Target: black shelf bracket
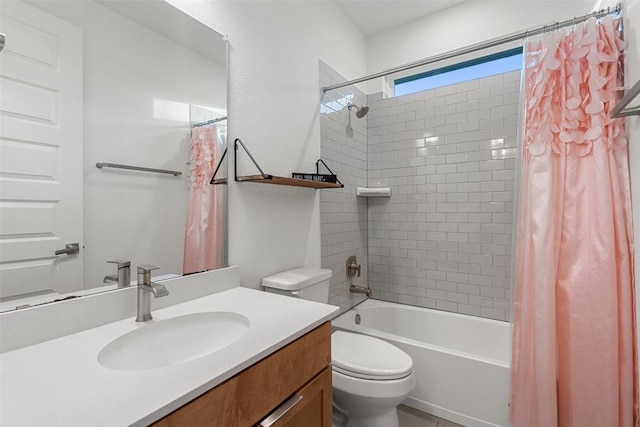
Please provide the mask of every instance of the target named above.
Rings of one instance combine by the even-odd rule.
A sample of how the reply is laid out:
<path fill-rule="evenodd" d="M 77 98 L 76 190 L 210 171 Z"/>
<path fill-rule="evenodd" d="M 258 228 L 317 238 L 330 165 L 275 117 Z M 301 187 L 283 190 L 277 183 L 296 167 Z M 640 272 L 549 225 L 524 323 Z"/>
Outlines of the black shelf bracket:
<path fill-rule="evenodd" d="M 269 174 L 265 174 L 260 166 L 244 144 L 239 138 L 236 138 L 234 142 L 235 155 L 234 158 L 234 177 L 235 181 L 240 181 L 238 174 L 237 160 L 238 158 L 238 143 L 242 147 L 245 152 L 249 157 L 260 173 L 260 175 L 252 179 L 248 179 L 245 177 L 242 181 L 249 181 L 268 180 L 273 178 L 273 176 Z"/>
<path fill-rule="evenodd" d="M 319 174 L 320 174 L 320 163 L 322 163 L 329 173 L 336 176 L 336 181 L 343 187 L 344 187 L 344 183 L 343 185 L 339 179 L 338 179 L 336 174 L 334 174 L 330 168 L 328 166 L 322 159 L 318 159 L 315 164 L 316 168 L 316 173 Z"/>
<path fill-rule="evenodd" d="M 234 181 L 250 181 L 267 180 L 272 179 L 272 175 L 266 174 L 244 144 L 239 138 L 236 138 L 234 142 L 234 148 L 235 152 L 234 161 Z M 260 173 L 261 174 L 250 177 L 242 177 L 244 178 L 239 180 L 238 171 L 238 143 L 249 157 Z M 217 166 L 211 179 L 210 184 L 214 185 L 226 183 L 227 179 L 215 179 L 218 172 L 227 153 L 227 149 L 226 148 Z"/>
<path fill-rule="evenodd" d="M 220 159 L 212 177 L 210 181 L 210 185 L 225 184 L 227 182 L 225 178 L 216 180 L 215 178 L 220 168 L 227 153 L 228 147 L 224 150 L 223 154 Z"/>

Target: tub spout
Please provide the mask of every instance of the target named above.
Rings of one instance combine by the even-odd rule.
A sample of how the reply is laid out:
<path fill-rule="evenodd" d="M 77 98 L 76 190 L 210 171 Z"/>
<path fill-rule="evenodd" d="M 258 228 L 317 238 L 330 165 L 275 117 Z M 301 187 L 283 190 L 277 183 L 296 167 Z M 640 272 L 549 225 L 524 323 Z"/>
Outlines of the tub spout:
<path fill-rule="evenodd" d="M 350 291 L 351 293 L 364 294 L 368 297 L 371 297 L 372 293 L 372 290 L 364 287 L 353 285 L 350 286 Z"/>

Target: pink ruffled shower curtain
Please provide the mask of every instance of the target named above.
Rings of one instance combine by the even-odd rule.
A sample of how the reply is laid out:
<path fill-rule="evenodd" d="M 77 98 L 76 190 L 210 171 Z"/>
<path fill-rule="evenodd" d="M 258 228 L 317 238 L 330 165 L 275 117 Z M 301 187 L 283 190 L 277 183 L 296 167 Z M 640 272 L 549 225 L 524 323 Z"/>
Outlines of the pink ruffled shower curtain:
<path fill-rule="evenodd" d="M 608 15 L 599 24 L 594 20 L 579 25 L 570 32 L 548 34 L 527 42 L 525 48 L 523 147 L 522 177 L 519 210 L 512 357 L 511 417 L 514 427 L 638 427 L 638 397 L 632 224 L 627 146 L 623 119 L 610 119 L 610 113 L 620 94 L 622 41 L 619 21 Z"/>
<path fill-rule="evenodd" d="M 219 139 L 217 126 L 193 128 L 190 144 L 191 142 L 191 177 L 185 237 L 183 268 L 183 274 L 205 271 L 222 267 L 223 261 L 223 224 L 222 193 L 217 186 L 209 184 L 209 182 L 215 170 Z"/>

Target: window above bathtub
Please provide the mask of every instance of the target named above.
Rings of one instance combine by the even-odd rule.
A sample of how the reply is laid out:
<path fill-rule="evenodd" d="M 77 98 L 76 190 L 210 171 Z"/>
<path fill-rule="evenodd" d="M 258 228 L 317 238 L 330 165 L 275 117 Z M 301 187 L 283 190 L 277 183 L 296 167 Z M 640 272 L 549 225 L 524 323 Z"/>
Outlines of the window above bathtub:
<path fill-rule="evenodd" d="M 477 58 L 416 74 L 399 78 L 393 81 L 393 90 L 394 96 L 400 96 L 468 81 L 522 69 L 523 62 L 523 50 L 521 46 L 512 49 Z"/>

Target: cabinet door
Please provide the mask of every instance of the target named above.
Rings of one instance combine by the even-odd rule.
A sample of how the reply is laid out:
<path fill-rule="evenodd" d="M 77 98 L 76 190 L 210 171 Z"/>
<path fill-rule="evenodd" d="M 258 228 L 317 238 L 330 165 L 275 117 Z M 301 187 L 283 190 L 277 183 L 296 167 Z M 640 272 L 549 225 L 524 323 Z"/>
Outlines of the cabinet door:
<path fill-rule="evenodd" d="M 327 367 L 319 374 L 279 407 L 269 416 L 256 426 L 260 427 L 332 427 L 332 393 L 331 368 Z"/>

